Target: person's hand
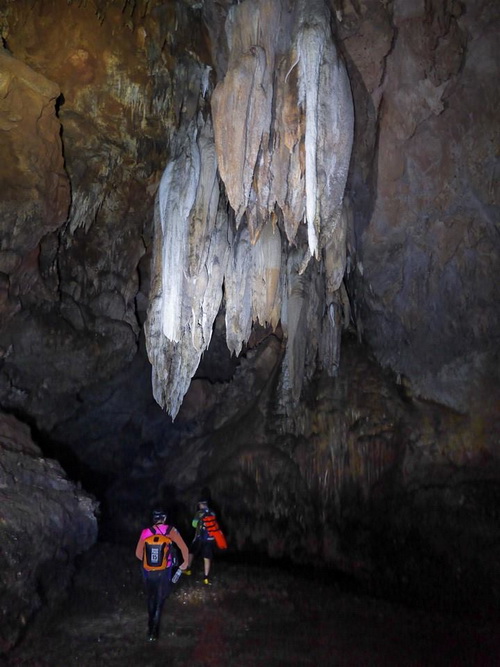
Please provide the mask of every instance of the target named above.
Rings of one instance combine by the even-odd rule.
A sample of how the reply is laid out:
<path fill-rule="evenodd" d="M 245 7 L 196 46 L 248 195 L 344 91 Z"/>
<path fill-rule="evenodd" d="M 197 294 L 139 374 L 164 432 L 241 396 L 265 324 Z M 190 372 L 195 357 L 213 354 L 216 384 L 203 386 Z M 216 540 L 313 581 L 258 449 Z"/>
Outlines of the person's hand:
<path fill-rule="evenodd" d="M 184 570 L 188 569 L 188 561 L 186 560 L 179 566 L 182 571 L 186 571 Z"/>

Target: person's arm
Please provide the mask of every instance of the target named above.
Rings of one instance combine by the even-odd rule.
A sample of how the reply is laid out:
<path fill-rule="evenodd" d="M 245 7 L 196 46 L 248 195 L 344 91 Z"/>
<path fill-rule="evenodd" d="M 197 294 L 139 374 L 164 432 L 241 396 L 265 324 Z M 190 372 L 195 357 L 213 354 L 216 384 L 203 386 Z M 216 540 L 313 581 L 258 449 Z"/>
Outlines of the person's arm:
<path fill-rule="evenodd" d="M 136 547 L 135 554 L 138 559 L 142 561 L 143 557 L 144 543 L 145 539 L 148 535 L 148 533 L 151 534 L 151 532 L 148 528 L 142 531 L 142 532 Z"/>
<path fill-rule="evenodd" d="M 187 545 L 180 534 L 174 526 L 168 535 L 172 540 L 179 548 L 181 552 L 183 560 L 180 566 L 180 569 L 183 570 L 187 569 L 188 565 L 188 560 L 189 550 Z"/>
<path fill-rule="evenodd" d="M 141 537 L 138 542 L 136 547 L 135 554 L 138 559 L 142 560 L 143 556 L 144 543 L 144 539 Z"/>

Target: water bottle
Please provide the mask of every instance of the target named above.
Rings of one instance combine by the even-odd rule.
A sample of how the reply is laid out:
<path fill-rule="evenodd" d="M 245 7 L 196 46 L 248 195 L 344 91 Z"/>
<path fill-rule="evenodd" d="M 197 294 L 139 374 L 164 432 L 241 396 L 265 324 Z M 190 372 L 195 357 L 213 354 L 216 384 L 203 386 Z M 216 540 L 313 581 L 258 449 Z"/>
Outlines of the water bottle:
<path fill-rule="evenodd" d="M 178 568 L 172 577 L 172 583 L 177 583 L 182 573 L 182 569 Z"/>

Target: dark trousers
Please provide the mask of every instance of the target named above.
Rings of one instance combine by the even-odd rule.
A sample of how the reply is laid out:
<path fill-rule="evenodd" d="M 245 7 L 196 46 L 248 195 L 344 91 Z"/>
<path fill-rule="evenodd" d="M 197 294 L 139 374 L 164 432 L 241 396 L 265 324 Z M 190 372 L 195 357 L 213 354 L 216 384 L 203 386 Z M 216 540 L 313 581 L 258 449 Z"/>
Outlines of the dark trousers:
<path fill-rule="evenodd" d="M 191 544 L 189 548 L 189 552 L 194 556 L 200 555 L 204 558 L 212 560 L 213 558 L 215 541 L 213 539 L 207 540 L 200 537 L 195 537 Z"/>
<path fill-rule="evenodd" d="M 152 571 L 142 569 L 146 592 L 148 609 L 148 626 L 150 632 L 158 632 L 163 605 L 170 594 L 172 588 L 171 575 L 171 567 L 169 567 L 161 571 Z"/>

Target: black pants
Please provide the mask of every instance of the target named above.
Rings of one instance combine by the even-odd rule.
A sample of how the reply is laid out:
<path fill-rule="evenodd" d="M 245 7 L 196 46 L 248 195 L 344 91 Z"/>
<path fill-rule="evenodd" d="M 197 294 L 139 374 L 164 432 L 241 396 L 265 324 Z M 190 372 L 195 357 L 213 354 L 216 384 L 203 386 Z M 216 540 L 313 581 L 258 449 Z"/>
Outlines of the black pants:
<path fill-rule="evenodd" d="M 161 571 L 154 571 L 142 570 L 144 579 L 147 598 L 148 612 L 148 625 L 150 634 L 158 632 L 163 605 L 170 594 L 172 588 L 171 575 L 172 568 L 169 567 Z"/>

